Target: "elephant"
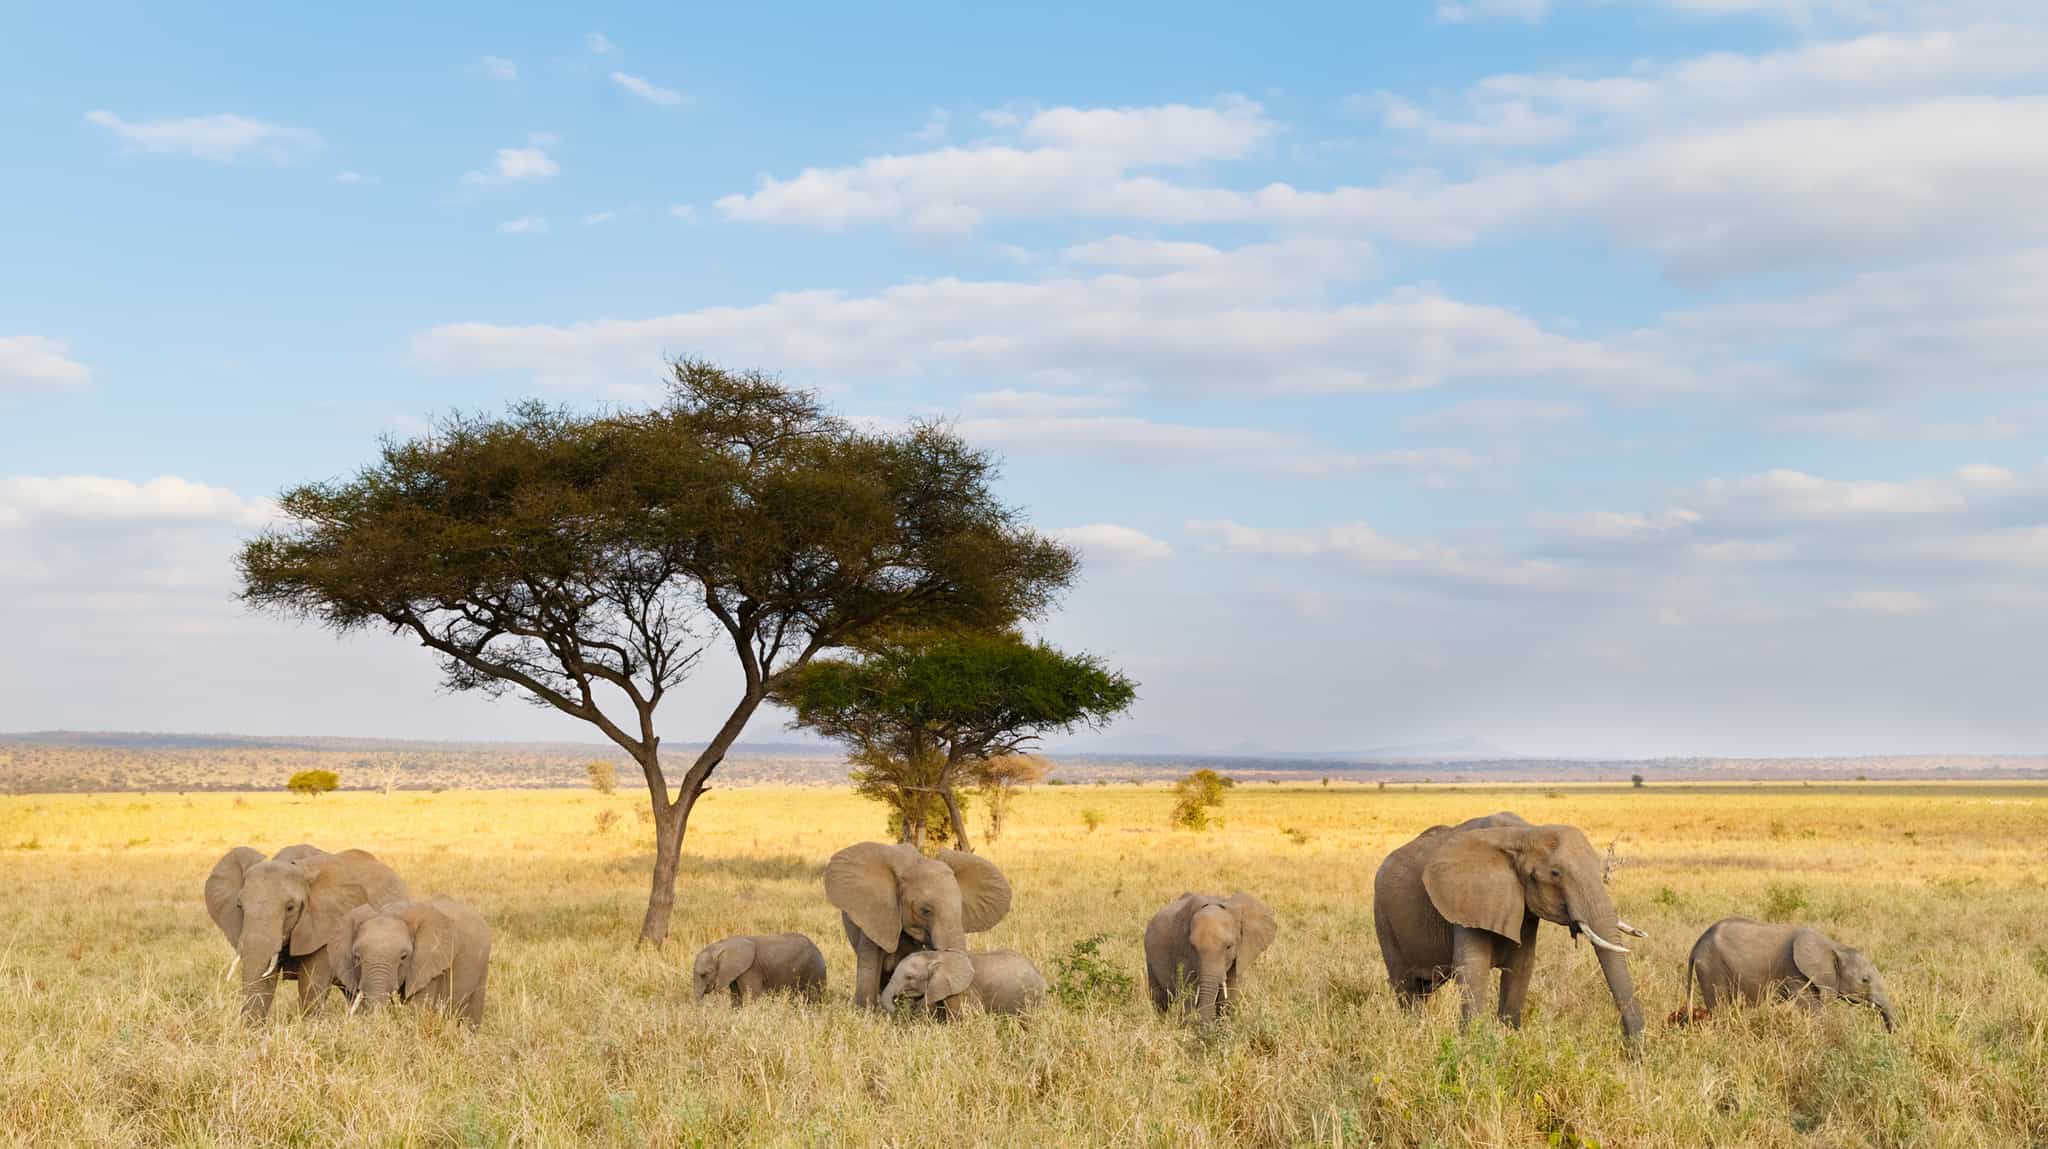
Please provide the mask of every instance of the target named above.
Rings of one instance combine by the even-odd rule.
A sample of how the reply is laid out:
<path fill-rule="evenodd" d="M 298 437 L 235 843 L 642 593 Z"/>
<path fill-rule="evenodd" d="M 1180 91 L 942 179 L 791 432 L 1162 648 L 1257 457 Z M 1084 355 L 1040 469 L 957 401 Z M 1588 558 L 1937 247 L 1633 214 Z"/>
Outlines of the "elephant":
<path fill-rule="evenodd" d="M 252 1024 L 268 1017 L 279 978 L 298 981 L 302 1012 L 311 1012 L 323 999 L 334 977 L 329 943 L 346 916 L 358 906 L 376 906 L 407 899 L 406 886 L 393 871 L 367 852 L 355 849 L 333 854 L 303 843 L 286 848 L 267 860 L 254 848 L 243 846 L 230 851 L 216 864 L 203 885 L 207 912 L 237 952 L 241 973 L 243 1012 Z"/>
<path fill-rule="evenodd" d="M 916 1001 L 934 1015 L 949 1020 L 980 1011 L 1005 1014 L 1022 1013 L 1038 1005 L 1050 987 L 1036 966 L 1024 955 L 1008 950 L 983 951 L 933 950 L 906 954 L 898 963 L 879 1001 L 882 1011 L 892 1011 L 901 998 Z"/>
<path fill-rule="evenodd" d="M 1254 896 L 1240 891 L 1226 897 L 1185 892 L 1154 914 L 1144 933 L 1146 983 L 1154 1007 L 1165 1013 L 1177 999 L 1186 1006 L 1185 990 L 1192 980 L 1196 989 L 1193 1006 L 1201 1023 L 1208 1025 L 1229 1008 L 1229 1000 L 1241 977 L 1277 935 L 1277 923 L 1270 909 Z"/>
<path fill-rule="evenodd" d="M 393 997 L 451 1009 L 473 1030 L 483 1021 L 492 934 L 482 915 L 466 903 L 443 897 L 427 900 L 358 906 L 346 916 L 330 944 L 336 979 L 351 1000 L 351 1012 L 362 1006 L 381 1007 Z"/>
<path fill-rule="evenodd" d="M 966 934 L 988 930 L 1001 921 L 1009 909 L 1013 891 L 996 865 L 974 854 L 942 849 L 935 858 L 926 858 L 910 845 L 867 842 L 846 847 L 831 857 L 823 874 L 827 897 L 842 913 L 843 925 L 858 963 L 853 1003 L 864 1008 L 874 1005 L 899 960 L 913 951 L 932 949 L 966 950 Z"/>
<path fill-rule="evenodd" d="M 1765 923 L 1742 917 L 1729 917 L 1709 926 L 1694 945 L 1688 958 L 1685 1020 L 1690 1020 L 1695 982 L 1708 1012 L 1736 997 L 1757 1005 L 1769 998 L 1793 999 L 1806 1008 L 1814 1008 L 1830 997 L 1870 1006 L 1878 1012 L 1888 1032 L 1896 1028 L 1897 1013 L 1875 964 L 1861 951 L 1841 945 L 1811 926 Z"/>
<path fill-rule="evenodd" d="M 734 1006 L 748 1002 L 765 992 L 795 990 L 810 1001 L 818 1001 L 825 991 L 827 976 L 825 958 L 813 940 L 798 931 L 777 934 L 728 937 L 705 946 L 696 956 L 693 968 L 694 999 L 700 1003 L 713 991 L 728 990 Z"/>
<path fill-rule="evenodd" d="M 1497 1016 L 1509 1027 L 1519 1026 L 1534 965 L 1538 923 L 1549 920 L 1592 942 L 1628 1042 L 1638 1041 L 1644 1025 L 1623 945 L 1608 939 L 1625 934 L 1641 937 L 1645 933 L 1620 919 L 1605 888 L 1603 861 L 1581 830 L 1567 825 L 1532 825 L 1513 813 L 1500 813 L 1450 826 L 1434 826 L 1390 854 L 1377 869 L 1374 886 L 1375 926 L 1390 982 L 1402 1005 L 1412 1005 L 1454 977 L 1462 991 L 1461 1024 L 1469 1023 L 1481 1009 L 1491 970 L 1502 970 Z"/>

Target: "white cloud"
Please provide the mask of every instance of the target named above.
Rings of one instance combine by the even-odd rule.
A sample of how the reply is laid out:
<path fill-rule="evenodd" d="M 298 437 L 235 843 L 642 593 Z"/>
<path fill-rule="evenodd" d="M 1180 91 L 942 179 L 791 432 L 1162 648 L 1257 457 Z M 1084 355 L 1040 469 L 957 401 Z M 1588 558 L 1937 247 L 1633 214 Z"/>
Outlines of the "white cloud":
<path fill-rule="evenodd" d="M 97 110 L 87 113 L 86 120 L 113 133 L 130 151 L 182 155 L 221 162 L 234 162 L 257 156 L 282 165 L 321 145 L 320 137 L 312 131 L 233 114 L 217 114 L 190 118 L 128 121 L 109 111 Z"/>
<path fill-rule="evenodd" d="M 1539 147 L 1560 142 L 1574 135 L 1578 127 L 1572 116 L 1538 111 L 1529 100 L 1494 100 L 1477 107 L 1471 119 L 1451 120 L 1429 114 L 1410 101 L 1384 93 L 1380 97 L 1383 106 L 1382 121 L 1389 129 L 1419 134 L 1434 143 L 1462 146 Z"/>
<path fill-rule="evenodd" d="M 677 90 L 657 85 L 639 76 L 613 70 L 609 76 L 614 84 L 642 100 L 660 107 L 672 107 L 682 104 L 688 98 L 685 94 Z"/>
<path fill-rule="evenodd" d="M 343 170 L 336 173 L 335 180 L 339 183 L 350 185 L 358 185 L 370 183 L 375 183 L 374 179 L 365 176 L 361 173 L 353 170 Z"/>
<path fill-rule="evenodd" d="M 1837 599 L 1834 605 L 1839 609 L 1877 615 L 1900 616 L 1924 613 L 1933 605 L 1925 596 L 1913 591 L 1893 589 L 1867 589 L 1853 592 Z"/>
<path fill-rule="evenodd" d="M 259 527 L 274 519 L 276 507 L 266 500 L 246 500 L 234 492 L 173 476 L 163 476 L 140 483 L 120 479 L 83 475 L 54 477 L 19 476 L 0 479 L 0 514 L 18 525 L 47 522 L 162 523 L 217 523 Z"/>
<path fill-rule="evenodd" d="M 699 218 L 695 208 L 691 205 L 685 204 L 675 204 L 670 207 L 670 213 L 674 218 L 689 223 L 696 223 Z"/>
<path fill-rule="evenodd" d="M 1059 529 L 1046 532 L 1053 538 L 1078 548 L 1089 558 L 1099 558 L 1112 564 L 1129 564 L 1168 558 L 1174 553 L 1168 544 L 1134 528 L 1110 523 L 1097 523 Z"/>
<path fill-rule="evenodd" d="M 505 81 L 517 80 L 519 73 L 516 62 L 505 58 L 486 55 L 479 60 L 478 69 L 486 76 L 494 80 Z"/>
<path fill-rule="evenodd" d="M 832 291 L 789 292 L 751 306 L 710 308 L 638 320 L 603 319 L 561 326 L 466 323 L 438 326 L 415 337 L 414 355 L 428 367 L 457 373 L 524 372 L 554 384 L 595 386 L 621 377 L 640 378 L 674 348 L 844 375 L 894 378 L 956 371 L 1039 385 L 1084 380 L 1099 388 L 1133 383 L 1165 391 L 1252 394 L 1413 390 L 1460 382 L 1539 381 L 1631 392 L 1689 386 L 1692 380 L 1627 337 L 1602 341 L 1569 338 L 1506 309 L 1462 303 L 1430 290 L 1400 289 L 1369 303 L 1331 304 L 1315 300 L 1326 287 L 1354 276 L 1364 250 L 1341 242 L 1302 239 L 1223 250 L 1198 248 L 1149 275 L 1118 271 L 1026 281 L 941 280 L 904 284 L 864 297 Z"/>
<path fill-rule="evenodd" d="M 616 45 L 600 32 L 591 32 L 586 36 L 585 41 L 586 46 L 590 52 L 601 55 L 609 54 L 616 50 Z"/>
<path fill-rule="evenodd" d="M 1509 398 L 1479 398 L 1404 419 L 1403 427 L 1412 432 L 1430 434 L 1457 433 L 1504 434 L 1552 427 L 1578 418 L 1582 414 L 1581 407 L 1570 403 Z"/>
<path fill-rule="evenodd" d="M 1437 19 L 1447 23 L 1461 23 L 1488 17 L 1512 19 L 1530 23 L 1538 22 L 1546 15 L 1550 7 L 1550 0 L 1468 0 L 1462 3 L 1455 0 L 1440 0 L 1436 10 Z"/>
<path fill-rule="evenodd" d="M 1702 484 L 1703 499 L 1714 510 L 1734 514 L 1754 514 L 1775 518 L 1828 518 L 1852 516 L 1928 515 L 1959 511 L 1968 505 L 1962 485 L 1946 478 L 1927 478 L 1903 482 L 1830 480 L 1789 468 L 1731 479 L 1711 479 Z"/>
<path fill-rule="evenodd" d="M 729 219 L 835 228 L 861 223 L 889 222 L 914 231 L 949 234 L 971 231 L 985 216 L 1042 217 L 1073 213 L 1125 181 L 1129 171 L 1155 167 L 1179 167 L 1247 156 L 1278 129 L 1256 102 L 1228 97 L 1209 107 L 1181 105 L 1123 108 L 1051 108 L 1023 116 L 992 117 L 1009 132 L 1008 139 L 905 155 L 875 157 L 852 167 L 808 169 L 788 180 L 764 176 L 756 192 L 722 197 L 716 205 Z"/>
<path fill-rule="evenodd" d="M 544 150 L 555 141 L 551 134 L 535 134 L 527 146 L 520 148 L 501 148 L 496 151 L 492 167 L 489 171 L 470 170 L 463 178 L 466 183 L 485 185 L 529 182 L 549 179 L 559 174 L 560 165 Z"/>
<path fill-rule="evenodd" d="M 616 219 L 616 212 L 607 210 L 589 213 L 581 217 L 579 221 L 580 225 L 587 227 L 598 226 L 612 222 Z"/>
<path fill-rule="evenodd" d="M 549 224 L 545 217 L 530 215 L 498 223 L 497 230 L 501 235 L 547 235 L 550 231 Z"/>
<path fill-rule="evenodd" d="M 1503 555 L 1479 554 L 1438 541 L 1405 542 L 1385 536 L 1360 521 L 1306 529 L 1273 529 L 1252 527 L 1227 520 L 1190 520 L 1185 527 L 1191 533 L 1214 537 L 1216 550 L 1279 559 L 1329 559 L 1377 575 L 1395 575 L 1413 578 L 1428 584 L 1533 590 L 1558 590 L 1570 584 L 1571 571 L 1556 562 Z"/>
<path fill-rule="evenodd" d="M 83 386 L 91 380 L 91 369 L 71 357 L 70 346 L 66 341 L 32 335 L 0 336 L 0 391 Z"/>
<path fill-rule="evenodd" d="M 1129 463 L 1193 465 L 1321 478 L 1385 471 L 1417 473 L 1438 478 L 1477 467 L 1481 461 L 1469 452 L 1454 448 L 1408 449 L 1361 453 L 1323 449 L 1307 437 L 1257 427 L 1197 425 L 1163 422 L 1131 415 L 1011 414 L 998 416 L 970 416 L 957 421 L 957 429 L 970 440 L 1017 452 L 1098 455 Z"/>
<path fill-rule="evenodd" d="M 919 129 L 908 136 L 913 142 L 926 143 L 936 143 L 945 139 L 949 133 L 951 117 L 950 112 L 944 109 L 935 108 L 928 114 L 925 124 Z"/>
<path fill-rule="evenodd" d="M 1583 540 L 1595 542 L 1636 541 L 1683 531 L 1699 523 L 1702 515 L 1692 509 L 1679 507 L 1654 514 L 1592 510 L 1561 514 L 1541 513 L 1535 517 L 1538 526 Z"/>

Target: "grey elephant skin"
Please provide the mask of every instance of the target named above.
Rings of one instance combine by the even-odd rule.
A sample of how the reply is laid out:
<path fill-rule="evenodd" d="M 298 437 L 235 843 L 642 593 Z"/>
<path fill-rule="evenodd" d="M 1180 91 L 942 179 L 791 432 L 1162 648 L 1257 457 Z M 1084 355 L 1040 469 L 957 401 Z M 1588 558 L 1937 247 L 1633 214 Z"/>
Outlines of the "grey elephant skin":
<path fill-rule="evenodd" d="M 764 993 L 792 992 L 812 1001 L 821 999 L 826 987 L 826 962 L 814 941 L 798 931 L 778 934 L 736 936 L 718 940 L 703 948 L 696 956 L 693 965 L 694 1000 L 701 1002 L 711 993 L 727 991 L 734 1006 L 744 1004 Z"/>
<path fill-rule="evenodd" d="M 473 1029 L 484 1019 L 492 934 L 483 916 L 472 907 L 451 898 L 440 898 L 355 908 L 344 920 L 331 945 L 336 979 L 351 999 L 351 1012 L 360 1007 L 381 1008 L 394 999 L 452 1011 Z"/>
<path fill-rule="evenodd" d="M 1500 813 L 1450 826 L 1434 826 L 1388 856 L 1377 870 L 1374 887 L 1375 926 L 1392 988 L 1404 1005 L 1412 1004 L 1454 978 L 1462 991 L 1461 1021 L 1468 1022 L 1479 1013 L 1492 969 L 1502 970 L 1498 1015 L 1509 1026 L 1519 1025 L 1534 965 L 1538 926 L 1543 920 L 1559 924 L 1591 939 L 1627 1039 L 1636 1040 L 1644 1027 L 1623 945 L 1613 939 L 1642 933 L 1620 920 L 1604 885 L 1604 862 L 1581 831 L 1569 825 L 1532 825 L 1513 813 Z"/>
<path fill-rule="evenodd" d="M 1711 925 L 1692 947 L 1687 966 L 1687 1007 L 1682 1019 L 1691 1020 L 1694 986 L 1698 987 L 1708 1012 L 1736 999 L 1757 1005 L 1769 999 L 1791 999 L 1810 1009 L 1832 997 L 1873 1007 L 1879 1014 L 1887 1030 L 1895 1029 L 1898 1015 L 1875 964 L 1861 951 L 1841 945 L 1811 926 L 1767 923 L 1733 916 Z"/>
<path fill-rule="evenodd" d="M 873 1006 L 899 960 L 910 953 L 930 949 L 966 950 L 965 935 L 991 929 L 1009 912 L 1012 889 L 998 868 L 978 855 L 943 849 L 930 859 L 910 845 L 867 842 L 840 849 L 825 866 L 824 883 L 829 902 L 842 911 L 843 924 L 856 958 L 855 1005 Z"/>
<path fill-rule="evenodd" d="M 346 916 L 357 907 L 406 900 L 406 886 L 393 871 L 367 852 L 353 849 L 334 854 L 304 844 L 288 847 L 268 859 L 247 845 L 230 851 L 216 864 L 203 885 L 207 911 L 237 953 L 241 977 L 243 1014 L 249 1021 L 258 1023 L 268 1016 L 279 979 L 298 981 L 302 1013 L 318 1007 L 334 979 L 329 943 Z"/>
<path fill-rule="evenodd" d="M 883 1011 L 893 1011 L 900 1000 L 916 1002 L 935 1017 L 952 1019 L 983 1011 L 1002 1014 L 1018 1014 L 1032 1009 L 1042 1001 L 1050 986 L 1037 968 L 1026 956 L 1009 950 L 979 951 L 940 950 L 911 953 L 899 961 L 880 998 Z"/>
<path fill-rule="evenodd" d="M 1144 932 L 1147 989 L 1155 1009 L 1166 1013 L 1178 1002 L 1192 1008 L 1200 1022 L 1207 1025 L 1228 1010 L 1231 996 L 1237 991 L 1239 980 L 1277 935 L 1277 923 L 1270 909 L 1254 896 L 1240 891 L 1226 897 L 1185 892 L 1156 913 Z"/>

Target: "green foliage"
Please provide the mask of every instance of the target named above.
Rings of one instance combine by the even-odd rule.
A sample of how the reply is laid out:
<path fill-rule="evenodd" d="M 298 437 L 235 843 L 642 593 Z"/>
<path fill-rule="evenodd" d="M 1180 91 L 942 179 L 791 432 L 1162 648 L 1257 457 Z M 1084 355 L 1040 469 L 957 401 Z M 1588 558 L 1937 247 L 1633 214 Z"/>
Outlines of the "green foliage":
<path fill-rule="evenodd" d="M 1235 785 L 1234 781 L 1211 769 L 1201 768 L 1177 781 L 1174 786 L 1175 801 L 1170 817 L 1171 825 L 1193 831 L 1203 831 L 1221 822 L 1210 813 L 1221 808 L 1225 790 Z"/>
<path fill-rule="evenodd" d="M 1085 1010 L 1099 1001 L 1113 1005 L 1128 999 L 1134 992 L 1135 982 L 1131 975 L 1101 955 L 1100 948 L 1107 938 L 1103 933 L 1074 942 L 1068 953 L 1053 960 L 1055 975 L 1052 991 L 1070 1009 Z"/>
<path fill-rule="evenodd" d="M 316 769 L 297 772 L 288 778 L 287 789 L 292 793 L 310 796 L 314 796 L 337 789 L 339 783 L 338 776 L 334 771 Z"/>
<path fill-rule="evenodd" d="M 1080 811 L 1080 816 L 1089 833 L 1094 833 L 1103 823 L 1104 817 L 1101 811 L 1093 808 L 1085 808 Z"/>
<path fill-rule="evenodd" d="M 592 788 L 602 795 L 612 795 L 616 790 L 616 768 L 614 763 L 608 760 L 600 759 L 591 761 L 586 764 L 587 777 Z"/>
<path fill-rule="evenodd" d="M 1767 886 L 1761 912 L 1765 920 L 1777 922 L 1790 921 L 1808 906 L 1808 899 L 1802 887 L 1794 884 L 1771 883 Z"/>
<path fill-rule="evenodd" d="M 1640 773 L 1633 773 L 1630 777 L 1632 788 L 1637 789 L 1645 788 L 1646 782 L 1645 776 Z"/>

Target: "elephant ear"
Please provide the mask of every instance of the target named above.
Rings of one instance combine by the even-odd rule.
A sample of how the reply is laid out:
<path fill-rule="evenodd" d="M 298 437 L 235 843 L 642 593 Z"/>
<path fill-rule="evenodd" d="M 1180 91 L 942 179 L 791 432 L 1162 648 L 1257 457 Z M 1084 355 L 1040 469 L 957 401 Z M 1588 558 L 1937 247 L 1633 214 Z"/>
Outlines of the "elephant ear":
<path fill-rule="evenodd" d="M 925 999 L 928 1004 L 938 1004 L 966 991 L 974 980 L 974 967 L 968 954 L 962 951 L 948 950 L 937 953 L 933 959 L 931 972 L 926 982 Z"/>
<path fill-rule="evenodd" d="M 1793 963 L 1800 974 L 1817 987 L 1828 990 L 1839 991 L 1841 980 L 1837 948 L 1832 941 L 1815 929 L 1802 929 L 1794 936 L 1792 948 Z"/>
<path fill-rule="evenodd" d="M 431 903 L 416 902 L 407 904 L 395 911 L 411 928 L 413 936 L 413 955 L 403 991 L 405 998 L 413 997 L 436 978 L 451 971 L 457 945 L 456 928 L 452 918 Z"/>
<path fill-rule="evenodd" d="M 211 871 L 204 884 L 204 898 L 209 915 L 226 937 L 231 946 L 238 946 L 244 916 L 238 901 L 248 867 L 264 860 L 260 852 L 248 846 L 240 846 L 224 855 Z"/>
<path fill-rule="evenodd" d="M 714 966 L 714 989 L 728 989 L 733 982 L 755 963 L 757 956 L 756 942 L 749 938 L 740 937 L 725 940 L 719 944 Z"/>
<path fill-rule="evenodd" d="M 272 856 L 271 860 L 282 862 L 302 862 L 309 858 L 323 856 L 328 852 L 314 846 L 302 843 L 286 847 Z"/>
<path fill-rule="evenodd" d="M 964 932 L 972 933 L 990 930 L 1006 916 L 1012 900 L 1012 890 L 1007 880 L 994 864 L 974 854 L 942 848 L 938 853 L 938 859 L 953 870 L 962 898 L 962 927 Z"/>
<path fill-rule="evenodd" d="M 824 871 L 824 883 L 829 902 L 848 916 L 865 935 L 884 951 L 894 953 L 901 938 L 902 918 L 898 898 L 899 879 L 905 868 L 916 860 L 918 854 L 911 846 L 866 842 L 844 848 L 832 856 Z"/>
<path fill-rule="evenodd" d="M 1270 945 L 1277 935 L 1277 922 L 1269 907 L 1252 895 L 1238 891 L 1222 903 L 1237 918 L 1239 929 L 1238 955 L 1235 962 L 1240 969 L 1247 967 Z"/>
<path fill-rule="evenodd" d="M 1526 911 L 1522 888 L 1509 852 L 1515 830 L 1470 830 L 1449 835 L 1424 868 L 1423 884 L 1433 906 L 1450 922 L 1484 930 L 1518 942 Z"/>
<path fill-rule="evenodd" d="M 359 905 L 382 906 L 406 899 L 406 888 L 388 868 L 364 851 L 351 850 L 336 854 L 323 854 L 303 859 L 297 863 L 307 874 L 308 896 L 290 938 L 290 954 L 301 957 L 322 947 L 337 929 L 343 916 Z"/>
<path fill-rule="evenodd" d="M 374 906 L 357 906 L 344 917 L 327 944 L 329 960 L 336 980 L 351 997 L 360 991 L 360 971 L 353 952 L 353 938 L 362 925 L 379 912 Z"/>

